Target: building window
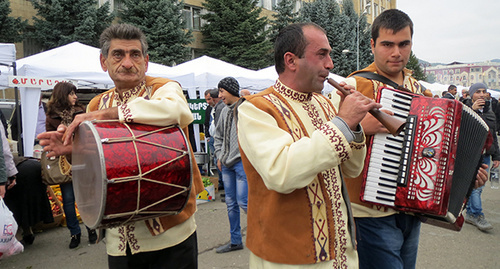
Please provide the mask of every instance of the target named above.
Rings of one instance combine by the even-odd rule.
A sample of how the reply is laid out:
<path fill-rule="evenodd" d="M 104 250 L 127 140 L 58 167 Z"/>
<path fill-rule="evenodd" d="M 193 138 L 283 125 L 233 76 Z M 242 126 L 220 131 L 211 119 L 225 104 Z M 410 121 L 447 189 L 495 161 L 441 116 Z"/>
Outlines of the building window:
<path fill-rule="evenodd" d="M 183 12 L 185 20 L 186 25 L 184 26 L 188 29 L 196 30 L 200 30 L 201 24 L 201 9 L 199 8 L 189 6 L 185 6 Z"/>

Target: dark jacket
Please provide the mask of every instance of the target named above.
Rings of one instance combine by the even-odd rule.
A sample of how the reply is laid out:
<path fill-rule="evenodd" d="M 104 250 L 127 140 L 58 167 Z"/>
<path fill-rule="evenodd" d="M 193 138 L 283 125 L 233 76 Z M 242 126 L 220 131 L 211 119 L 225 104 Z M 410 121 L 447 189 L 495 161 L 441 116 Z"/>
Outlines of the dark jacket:
<path fill-rule="evenodd" d="M 47 132 L 52 131 L 56 131 L 58 127 L 61 123 L 62 119 L 57 113 L 46 114 L 46 130 Z M 77 107 L 73 115 L 73 118 L 78 114 L 86 112 L 84 107 Z"/>
<path fill-rule="evenodd" d="M 478 110 L 474 110 L 486 123 L 490 129 L 490 131 L 493 137 L 493 143 L 491 147 L 486 151 L 486 155 L 490 155 L 492 156 L 492 160 L 496 160 L 500 161 L 500 149 L 498 144 L 497 133 L 496 117 L 494 113 L 491 109 L 489 105 L 487 103 L 483 109 L 483 111 Z M 465 102 L 466 105 L 472 108 L 472 103 L 473 105 L 472 99 L 467 99 Z"/>
<path fill-rule="evenodd" d="M 453 99 L 454 101 L 455 97 L 456 96 L 454 96 L 449 92 L 445 92 L 443 96 L 441 97 L 444 98 L 449 99 Z"/>
<path fill-rule="evenodd" d="M 12 117 L 10 121 L 11 136 L 13 140 L 18 141 L 19 141 L 18 134 L 18 129 L 17 116 L 18 110 L 16 109 L 12 115 Z M 45 102 L 42 102 L 42 105 L 45 112 L 47 111 L 47 107 Z M 21 120 L 22 122 L 22 116 L 21 107 L 19 104 L 19 111 Z M 20 133 L 22 134 L 22 125 L 20 129 Z M 38 107 L 37 110 L 38 112 Z"/>

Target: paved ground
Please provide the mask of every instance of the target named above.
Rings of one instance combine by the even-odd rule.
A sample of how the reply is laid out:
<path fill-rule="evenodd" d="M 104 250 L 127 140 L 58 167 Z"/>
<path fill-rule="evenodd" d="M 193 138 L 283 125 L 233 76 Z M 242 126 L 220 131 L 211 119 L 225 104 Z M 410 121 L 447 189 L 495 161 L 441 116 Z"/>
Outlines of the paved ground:
<path fill-rule="evenodd" d="M 421 269 L 434 268 L 500 268 L 500 189 L 491 189 L 488 184 L 483 193 L 483 207 L 487 219 L 495 228 L 489 233 L 481 232 L 473 226 L 466 224 L 460 233 L 428 225 L 422 225 L 421 238 L 417 268 Z M 17 268 L 35 269 L 54 268 L 63 269 L 104 268 L 108 267 L 104 244 L 89 245 L 87 235 L 84 231 L 81 246 L 73 250 L 68 249 L 69 239 L 69 233 L 66 228 L 58 227 L 37 234 L 34 244 L 25 249 L 24 253 L 0 261 L 0 268 L 4 269 Z M 249 249 L 223 254 L 215 254 L 215 248 L 229 241 L 229 227 L 225 204 L 220 202 L 219 196 L 217 201 L 199 205 L 196 217 L 198 225 L 199 269 L 226 268 L 248 268 Z M 242 228 L 246 233 L 246 216 L 242 213 Z"/>

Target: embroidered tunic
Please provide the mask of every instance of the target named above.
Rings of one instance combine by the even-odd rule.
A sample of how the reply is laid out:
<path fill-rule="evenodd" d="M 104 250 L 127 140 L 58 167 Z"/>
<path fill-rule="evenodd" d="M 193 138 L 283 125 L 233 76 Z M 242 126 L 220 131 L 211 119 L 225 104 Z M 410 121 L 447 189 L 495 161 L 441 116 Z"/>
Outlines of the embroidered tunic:
<path fill-rule="evenodd" d="M 338 126 L 330 121 L 336 116 L 336 111 L 332 104 L 322 95 L 313 93 L 301 93 L 285 86 L 278 80 L 274 86 L 258 94 L 249 96 L 238 108 L 238 134 L 242 159 L 249 184 L 247 247 L 251 250 L 250 265 L 253 268 L 338 268 L 357 267 L 357 254 L 353 246 L 350 230 L 349 206 L 342 180 L 342 174 L 352 177 L 360 174 L 366 151 L 363 143 L 350 143 Z"/>
<path fill-rule="evenodd" d="M 179 84 L 173 81 L 161 78 L 146 77 L 146 80 L 136 87 L 123 93 L 123 98 L 113 89 L 99 95 L 92 100 L 87 108 L 88 112 L 113 107 L 118 107 L 119 118 L 120 122 L 132 122 L 160 126 L 165 126 L 176 124 L 180 126 L 188 136 L 187 127 L 193 120 L 192 114 Z M 132 254 L 141 252 L 154 251 L 177 245 L 187 239 L 196 229 L 196 223 L 193 215 L 196 210 L 196 195 L 203 190 L 203 185 L 197 165 L 193 163 L 192 167 L 193 177 L 192 189 L 188 203 L 183 211 L 177 215 L 158 218 L 133 223 L 115 228 L 107 229 L 106 234 L 106 246 L 108 255 L 115 256 L 126 256 L 126 248 L 128 243 Z"/>

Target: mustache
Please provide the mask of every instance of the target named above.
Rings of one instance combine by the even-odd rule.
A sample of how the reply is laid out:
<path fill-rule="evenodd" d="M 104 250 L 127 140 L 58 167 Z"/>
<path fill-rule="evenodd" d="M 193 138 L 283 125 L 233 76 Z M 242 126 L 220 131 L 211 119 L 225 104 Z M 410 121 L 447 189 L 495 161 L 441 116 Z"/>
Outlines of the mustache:
<path fill-rule="evenodd" d="M 133 68 L 127 68 L 129 69 L 121 67 L 118 71 L 120 73 L 129 73 L 136 74 L 137 72 L 137 70 L 136 69 L 132 67 Z"/>

